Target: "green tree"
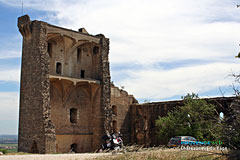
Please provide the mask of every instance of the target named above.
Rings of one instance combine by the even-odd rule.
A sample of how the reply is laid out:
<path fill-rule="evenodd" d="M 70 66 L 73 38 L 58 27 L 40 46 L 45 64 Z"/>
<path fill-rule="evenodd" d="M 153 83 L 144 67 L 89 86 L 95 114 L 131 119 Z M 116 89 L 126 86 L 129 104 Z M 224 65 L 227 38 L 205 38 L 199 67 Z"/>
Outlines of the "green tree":
<path fill-rule="evenodd" d="M 170 111 L 166 117 L 159 117 L 156 121 L 156 125 L 158 129 L 158 136 L 161 141 L 166 144 L 171 137 L 178 136 L 192 136 L 196 138 L 201 141 L 207 140 L 211 141 L 212 140 L 219 140 L 222 127 L 219 117 L 214 105 L 208 103 L 204 100 L 199 98 L 197 94 L 192 93 L 187 95 L 183 97 L 182 96 L 184 105 L 176 107 L 174 110 Z"/>

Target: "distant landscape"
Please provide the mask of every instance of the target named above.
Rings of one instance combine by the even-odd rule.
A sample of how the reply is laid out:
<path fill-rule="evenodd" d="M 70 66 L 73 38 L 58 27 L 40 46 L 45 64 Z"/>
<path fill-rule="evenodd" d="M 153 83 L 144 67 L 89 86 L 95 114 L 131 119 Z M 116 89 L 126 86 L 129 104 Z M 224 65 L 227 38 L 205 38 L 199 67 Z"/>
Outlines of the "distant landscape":
<path fill-rule="evenodd" d="M 18 136 L 16 135 L 0 135 L 0 151 L 5 152 L 17 152 L 18 138 Z"/>
<path fill-rule="evenodd" d="M 0 144 L 4 144 L 15 143 L 16 144 L 18 140 L 18 136 L 16 135 L 0 135 Z"/>

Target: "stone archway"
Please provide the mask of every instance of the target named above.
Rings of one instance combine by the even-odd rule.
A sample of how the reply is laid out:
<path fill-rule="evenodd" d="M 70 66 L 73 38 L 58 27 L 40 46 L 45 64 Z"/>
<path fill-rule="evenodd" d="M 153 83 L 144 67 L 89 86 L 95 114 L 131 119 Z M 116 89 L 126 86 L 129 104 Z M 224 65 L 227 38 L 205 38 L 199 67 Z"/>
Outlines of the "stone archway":
<path fill-rule="evenodd" d="M 36 141 L 34 141 L 31 148 L 30 153 L 39 153 L 38 147 Z"/>

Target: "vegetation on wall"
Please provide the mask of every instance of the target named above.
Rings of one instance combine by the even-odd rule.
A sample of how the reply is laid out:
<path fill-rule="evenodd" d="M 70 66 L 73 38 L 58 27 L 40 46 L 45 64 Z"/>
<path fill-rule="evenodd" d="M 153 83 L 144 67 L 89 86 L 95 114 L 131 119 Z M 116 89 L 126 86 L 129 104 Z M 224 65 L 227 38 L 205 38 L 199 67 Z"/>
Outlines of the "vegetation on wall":
<path fill-rule="evenodd" d="M 192 136 L 196 138 L 200 141 L 209 140 L 207 141 L 219 140 L 222 123 L 220 117 L 219 117 L 214 105 L 208 103 L 204 100 L 199 98 L 197 94 L 192 93 L 187 95 L 183 97 L 184 106 L 180 107 L 176 107 L 173 111 L 170 111 L 166 117 L 159 117 L 156 121 L 156 125 L 158 129 L 158 134 L 159 140 L 163 142 L 163 143 L 167 143 L 171 137 L 178 136 Z"/>

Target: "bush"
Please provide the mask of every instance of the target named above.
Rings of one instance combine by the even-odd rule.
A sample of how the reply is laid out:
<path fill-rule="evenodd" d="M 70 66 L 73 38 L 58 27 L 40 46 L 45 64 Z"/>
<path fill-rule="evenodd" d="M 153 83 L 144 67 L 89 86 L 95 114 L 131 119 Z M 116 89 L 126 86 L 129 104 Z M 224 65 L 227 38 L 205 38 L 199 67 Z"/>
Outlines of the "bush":
<path fill-rule="evenodd" d="M 6 149 L 0 149 L 0 153 L 1 152 L 4 154 L 8 153 L 8 150 Z"/>

